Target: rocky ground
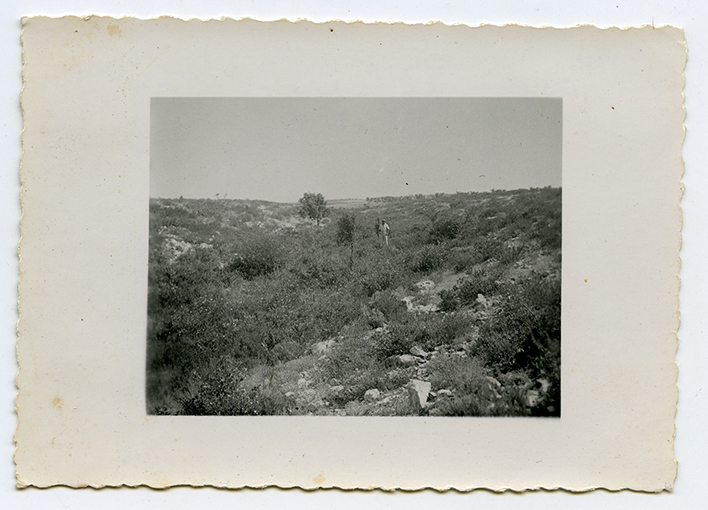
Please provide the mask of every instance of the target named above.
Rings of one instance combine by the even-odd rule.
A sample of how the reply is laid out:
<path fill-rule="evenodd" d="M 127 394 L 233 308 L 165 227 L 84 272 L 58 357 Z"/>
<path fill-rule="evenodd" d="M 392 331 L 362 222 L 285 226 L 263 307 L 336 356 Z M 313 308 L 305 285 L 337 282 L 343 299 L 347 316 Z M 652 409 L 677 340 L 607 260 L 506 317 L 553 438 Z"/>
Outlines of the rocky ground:
<path fill-rule="evenodd" d="M 174 415 L 331 415 L 560 416 L 561 189 L 537 189 L 334 201 L 320 224 L 300 216 L 297 205 L 244 200 L 152 199 L 149 258 L 147 412 Z M 392 228 L 387 245 L 374 228 L 383 217 Z M 345 225 L 353 226 L 346 243 L 342 234 Z"/>
<path fill-rule="evenodd" d="M 467 387 L 461 393 L 452 380 L 447 386 L 437 372 L 453 362 L 465 367 L 467 361 L 473 368 L 469 374 L 476 378 L 473 394 L 475 400 L 481 405 L 480 414 L 504 414 L 512 404 L 524 406 L 529 414 L 544 403 L 551 383 L 545 379 L 532 381 L 523 374 L 494 378 L 474 362 L 474 350 L 477 338 L 476 327 L 456 343 L 439 345 L 428 351 L 419 345 L 413 345 L 408 353 L 391 356 L 386 359 L 384 378 L 392 382 L 392 389 L 367 388 L 360 398 L 352 398 L 352 390 L 362 393 L 357 380 L 355 389 L 343 381 L 326 377 L 328 364 L 344 352 L 357 350 L 356 345 L 375 343 L 376 337 L 388 333 L 388 323 L 357 337 L 341 335 L 314 344 L 305 356 L 288 362 L 274 369 L 253 370 L 243 385 L 250 390 L 258 387 L 282 394 L 288 399 L 289 413 L 294 415 L 385 416 L 420 415 L 447 415 L 453 402 L 471 398 Z M 439 275 L 438 284 L 428 278 L 415 283 L 416 292 L 401 298 L 409 313 L 416 314 L 440 313 L 440 291 L 450 289 L 467 275 L 463 273 Z M 472 313 L 479 319 L 485 318 L 496 302 L 480 293 L 472 309 L 458 313 Z M 520 261 L 511 273 L 511 279 L 544 268 L 546 262 L 538 259 L 533 266 Z"/>

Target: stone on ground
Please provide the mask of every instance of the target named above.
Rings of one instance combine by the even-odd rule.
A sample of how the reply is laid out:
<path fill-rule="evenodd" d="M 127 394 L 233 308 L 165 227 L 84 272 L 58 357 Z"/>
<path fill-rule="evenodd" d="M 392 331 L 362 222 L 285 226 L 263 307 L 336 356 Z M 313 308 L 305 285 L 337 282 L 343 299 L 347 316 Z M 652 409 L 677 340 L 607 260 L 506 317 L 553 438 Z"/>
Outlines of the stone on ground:
<path fill-rule="evenodd" d="M 528 407 L 536 407 L 541 398 L 540 392 L 539 392 L 535 390 L 529 390 L 526 396 L 526 403 Z"/>
<path fill-rule="evenodd" d="M 330 339 L 324 341 L 318 342 L 312 345 L 311 349 L 313 354 L 320 355 L 324 354 L 328 352 L 333 348 L 336 343 L 335 339 Z"/>
<path fill-rule="evenodd" d="M 380 391 L 377 389 L 371 389 L 367 390 L 364 396 L 365 401 L 370 402 L 374 402 L 379 400 L 380 396 Z"/>
<path fill-rule="evenodd" d="M 409 354 L 404 354 L 397 357 L 402 365 L 410 367 L 415 366 L 416 366 L 419 360 L 417 357 Z"/>
<path fill-rule="evenodd" d="M 385 361 L 391 366 L 416 367 L 418 363 L 423 361 L 423 359 L 409 354 L 405 354 L 403 355 L 395 355 L 390 357 Z"/>
<path fill-rule="evenodd" d="M 428 353 L 424 351 L 421 347 L 417 346 L 413 346 L 410 350 L 410 354 L 415 356 L 422 357 L 424 358 L 428 356 Z"/>
<path fill-rule="evenodd" d="M 407 386 L 409 396 L 409 400 L 412 406 L 416 409 L 420 409 L 424 408 L 427 402 L 427 399 L 431 389 L 431 383 L 429 382 L 417 380 L 410 380 Z"/>
<path fill-rule="evenodd" d="M 414 285 L 417 287 L 422 291 L 430 291 L 435 287 L 435 283 L 432 281 L 428 280 L 424 280 L 417 283 Z"/>

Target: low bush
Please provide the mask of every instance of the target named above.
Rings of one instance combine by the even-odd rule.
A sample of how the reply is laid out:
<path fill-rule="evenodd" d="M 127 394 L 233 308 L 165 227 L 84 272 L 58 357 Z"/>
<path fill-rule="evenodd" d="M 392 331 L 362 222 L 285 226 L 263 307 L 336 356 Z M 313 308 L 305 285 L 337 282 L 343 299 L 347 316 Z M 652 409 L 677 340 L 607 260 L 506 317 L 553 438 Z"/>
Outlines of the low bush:
<path fill-rule="evenodd" d="M 186 395 L 179 399 L 182 407 L 178 414 L 185 415 L 269 415 L 288 414 L 288 399 L 275 389 L 259 386 L 249 389 L 243 388 L 241 384 L 247 373 L 243 367 L 228 358 L 221 358 L 213 361 L 208 366 L 193 371 L 187 385 L 189 389 Z"/>
<path fill-rule="evenodd" d="M 455 239 L 460 233 L 462 229 L 462 223 L 461 218 L 450 214 L 439 215 L 434 221 L 432 228 L 429 234 L 429 242 L 437 244 L 449 240 Z"/>
<path fill-rule="evenodd" d="M 500 305 L 499 310 L 480 329 L 480 336 L 475 350 L 488 366 L 494 367 L 500 374 L 516 370 L 524 372 L 532 379 L 545 378 L 549 380 L 554 391 L 560 391 L 560 331 L 561 309 L 560 279 L 537 278 L 522 285 L 518 291 L 505 298 Z"/>
<path fill-rule="evenodd" d="M 489 260 L 495 260 L 499 261 L 503 258 L 505 249 L 503 241 L 499 239 L 493 233 L 484 237 L 478 237 L 473 241 L 473 245 L 478 253 L 481 262 L 485 262 Z"/>
<path fill-rule="evenodd" d="M 445 246 L 441 245 L 425 245 L 420 249 L 413 253 L 408 262 L 408 267 L 415 272 L 429 272 L 441 268 L 445 263 L 447 256 L 447 250 Z"/>
<path fill-rule="evenodd" d="M 418 346 L 426 350 L 431 350 L 440 345 L 452 344 L 456 340 L 471 334 L 474 322 L 473 318 L 458 314 L 436 314 L 418 315 L 408 313 L 398 321 L 391 324 L 388 330 L 376 333 L 372 338 L 374 342 L 374 351 L 378 359 L 383 361 L 394 355 L 408 354 L 413 346 Z"/>
<path fill-rule="evenodd" d="M 400 272 L 390 260 L 372 260 L 367 267 L 360 270 L 354 275 L 355 280 L 363 292 L 368 297 L 373 296 L 376 292 L 380 292 L 394 287 L 398 284 L 400 277 Z"/>
<path fill-rule="evenodd" d="M 378 310 L 383 316 L 384 320 L 400 320 L 407 312 L 407 308 L 404 302 L 390 290 L 386 290 L 384 291 L 377 291 L 369 300 L 369 307 L 374 310 Z"/>
<path fill-rule="evenodd" d="M 465 394 L 474 392 L 488 374 L 482 363 L 477 359 L 463 356 L 449 355 L 439 355 L 434 359 L 429 362 L 428 367 L 431 373 L 430 380 L 434 391 L 445 389 L 455 390 L 461 394 Z"/>
<path fill-rule="evenodd" d="M 416 324 L 408 321 L 397 323 L 392 325 L 389 330 L 377 333 L 371 338 L 374 342 L 374 351 L 377 359 L 383 362 L 388 358 L 395 355 L 408 354 L 413 345 L 420 344 L 422 339 L 425 344 L 428 338 L 423 325 Z"/>
<path fill-rule="evenodd" d="M 348 272 L 348 266 L 344 261 L 337 257 L 329 256 L 322 254 L 317 254 L 305 253 L 299 260 L 293 261 L 290 270 L 297 275 L 302 283 L 306 285 L 316 285 L 322 288 L 326 288 L 337 287 L 346 281 L 346 276 Z"/>
<path fill-rule="evenodd" d="M 272 273 L 282 265 L 284 261 L 284 249 L 278 237 L 273 234 L 261 233 L 247 238 L 241 243 L 234 247 L 236 254 L 228 267 L 229 270 L 237 272 L 247 279 L 251 280 L 257 277 Z"/>
<path fill-rule="evenodd" d="M 439 356 L 430 363 L 431 374 L 430 379 L 434 392 L 443 389 L 450 389 L 453 393 L 452 397 L 442 399 L 436 402 L 430 412 L 440 416 L 526 416 L 530 414 L 530 410 L 526 404 L 526 397 L 528 390 L 528 385 L 504 384 L 488 376 L 490 372 L 478 359 L 453 355 Z"/>
<path fill-rule="evenodd" d="M 502 283 L 500 283 L 503 276 L 504 270 L 499 267 L 476 268 L 472 274 L 460 281 L 450 290 L 440 292 L 441 301 L 441 309 L 444 311 L 453 311 L 472 304 L 477 300 L 479 293 L 486 297 L 498 294 L 502 289 Z"/>
<path fill-rule="evenodd" d="M 462 272 L 470 270 L 477 264 L 483 262 L 482 258 L 477 251 L 472 247 L 456 247 L 449 252 L 448 259 L 449 264 L 456 272 Z"/>

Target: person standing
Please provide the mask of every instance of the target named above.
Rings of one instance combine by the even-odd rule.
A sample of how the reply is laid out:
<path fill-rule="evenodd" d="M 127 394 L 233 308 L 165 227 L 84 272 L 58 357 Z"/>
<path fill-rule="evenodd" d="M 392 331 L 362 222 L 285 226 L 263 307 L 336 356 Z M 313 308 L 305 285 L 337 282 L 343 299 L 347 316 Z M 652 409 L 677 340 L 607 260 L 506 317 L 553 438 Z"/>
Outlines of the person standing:
<path fill-rule="evenodd" d="M 390 228 L 386 220 L 381 220 L 381 235 L 382 235 L 386 245 L 387 247 L 389 244 L 389 240 Z"/>

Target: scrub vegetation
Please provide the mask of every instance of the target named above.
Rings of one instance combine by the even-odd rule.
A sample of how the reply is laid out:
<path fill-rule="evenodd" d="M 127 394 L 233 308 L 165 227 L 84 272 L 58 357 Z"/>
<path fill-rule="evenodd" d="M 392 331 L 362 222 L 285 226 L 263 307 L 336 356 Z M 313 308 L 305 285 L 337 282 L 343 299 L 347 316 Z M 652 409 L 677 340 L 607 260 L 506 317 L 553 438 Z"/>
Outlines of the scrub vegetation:
<path fill-rule="evenodd" d="M 307 415 L 560 416 L 561 268 L 561 190 L 557 188 L 390 197 L 326 202 L 320 194 L 306 194 L 299 203 L 287 204 L 248 200 L 182 199 L 152 199 L 150 203 L 150 232 L 147 354 L 147 411 L 151 414 L 184 415 Z M 387 245 L 377 227 L 381 218 L 391 227 Z M 412 396 L 418 387 L 426 388 L 421 402 Z"/>

